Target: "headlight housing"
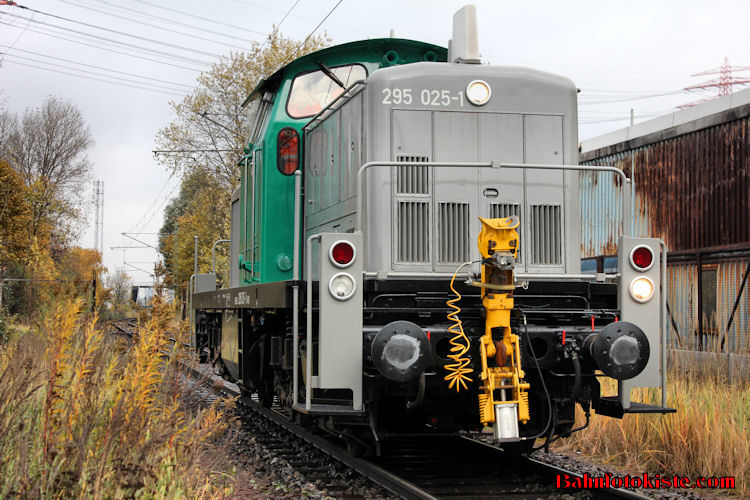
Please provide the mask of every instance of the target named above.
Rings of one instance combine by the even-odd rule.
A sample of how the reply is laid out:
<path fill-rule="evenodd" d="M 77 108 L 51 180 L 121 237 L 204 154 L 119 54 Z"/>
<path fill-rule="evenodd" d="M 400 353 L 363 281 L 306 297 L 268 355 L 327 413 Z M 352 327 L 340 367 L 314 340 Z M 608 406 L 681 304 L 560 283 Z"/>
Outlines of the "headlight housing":
<path fill-rule="evenodd" d="M 487 103 L 491 96 L 491 89 L 488 83 L 482 80 L 474 80 L 467 85 L 465 93 L 468 100 L 474 105 L 481 106 Z"/>
<path fill-rule="evenodd" d="M 629 292 L 632 299 L 640 303 L 646 303 L 653 297 L 655 288 L 653 280 L 646 276 L 638 276 L 631 281 L 629 288 Z"/>
<path fill-rule="evenodd" d="M 345 301 L 351 298 L 356 291 L 356 282 L 352 275 L 344 272 L 341 272 L 334 275 L 330 278 L 328 286 L 330 295 L 339 301 Z"/>

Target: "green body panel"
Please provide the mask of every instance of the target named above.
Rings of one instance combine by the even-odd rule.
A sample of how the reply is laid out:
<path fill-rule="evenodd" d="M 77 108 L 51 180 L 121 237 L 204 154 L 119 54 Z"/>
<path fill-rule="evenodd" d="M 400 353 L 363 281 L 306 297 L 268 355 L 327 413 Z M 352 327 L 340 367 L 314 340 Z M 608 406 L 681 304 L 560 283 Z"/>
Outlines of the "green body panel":
<path fill-rule="evenodd" d="M 242 162 L 241 192 L 240 197 L 241 216 L 240 257 L 239 261 L 241 286 L 251 283 L 266 283 L 292 279 L 291 263 L 293 256 L 294 177 L 281 174 L 277 167 L 277 135 L 283 127 L 294 127 L 300 134 L 302 144 L 302 128 L 311 118 L 294 119 L 286 114 L 287 100 L 293 78 L 298 74 L 320 69 L 319 63 L 332 67 L 356 63 L 360 63 L 366 68 L 368 76 L 381 67 L 418 62 L 426 60 L 444 62 L 447 58 L 446 48 L 415 41 L 400 39 L 377 39 L 349 43 L 332 47 L 298 58 L 282 68 L 258 85 L 245 103 L 267 92 L 275 94 L 257 143 L 250 145 Z M 250 196 L 253 186 L 251 169 L 253 164 L 255 158 L 255 197 Z M 303 148 L 300 143 L 300 165 L 304 165 Z M 253 260 L 251 245 L 255 247 L 255 256 Z M 300 250 L 304 252 L 304 241 Z"/>

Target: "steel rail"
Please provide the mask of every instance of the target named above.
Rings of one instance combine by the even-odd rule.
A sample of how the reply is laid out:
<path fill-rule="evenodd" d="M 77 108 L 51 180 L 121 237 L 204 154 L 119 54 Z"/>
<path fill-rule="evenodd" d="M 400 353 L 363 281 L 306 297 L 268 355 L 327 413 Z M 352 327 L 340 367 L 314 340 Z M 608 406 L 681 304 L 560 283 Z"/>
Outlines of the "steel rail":
<path fill-rule="evenodd" d="M 222 389 L 218 389 L 212 383 L 212 390 L 223 393 L 231 397 L 237 397 L 250 410 L 300 438 L 319 450 L 394 494 L 407 499 L 417 499 L 434 500 L 441 497 L 433 494 L 417 485 L 382 467 L 367 460 L 353 456 L 343 448 L 323 437 L 313 433 L 297 425 L 286 416 L 270 408 L 263 407 L 260 403 L 232 388 L 224 384 Z M 590 491 L 595 499 L 624 498 L 635 500 L 644 500 L 650 498 L 636 492 L 620 488 L 611 487 L 606 489 L 596 489 L 584 488 L 570 491 Z M 522 460 L 529 465 L 529 471 L 536 469 L 550 475 L 565 474 L 571 478 L 583 480 L 583 476 L 579 473 L 532 458 L 524 457 Z M 207 373 L 193 366 L 183 365 L 194 378 L 206 380 L 221 379 L 215 375 Z M 463 439 L 478 446 L 484 446 L 502 453 L 498 446 L 464 436 Z M 567 491 L 560 489 L 563 495 Z"/>
<path fill-rule="evenodd" d="M 633 500 L 649 500 L 652 498 L 623 488 L 610 487 L 601 489 L 592 489 L 582 488 L 582 490 L 592 491 L 596 497 L 597 492 L 602 496 L 608 494 L 618 498 L 625 498 Z M 583 481 L 583 475 L 579 473 L 568 470 L 561 467 L 532 458 L 526 456 L 525 460 L 533 464 L 541 469 L 545 469 L 552 473 L 559 474 L 564 474 L 570 477 Z M 564 495 L 565 490 L 560 490 Z"/>

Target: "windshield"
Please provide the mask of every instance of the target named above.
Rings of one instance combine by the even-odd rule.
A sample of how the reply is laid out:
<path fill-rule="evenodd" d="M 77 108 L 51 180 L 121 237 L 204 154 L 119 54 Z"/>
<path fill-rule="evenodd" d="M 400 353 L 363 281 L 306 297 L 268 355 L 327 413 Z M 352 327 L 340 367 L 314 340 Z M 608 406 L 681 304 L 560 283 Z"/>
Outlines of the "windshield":
<path fill-rule="evenodd" d="M 300 118 L 312 116 L 318 113 L 328 104 L 342 93 L 344 89 L 321 70 L 311 72 L 299 75 L 293 81 L 287 106 L 287 112 L 291 118 Z M 342 66 L 329 69 L 346 87 L 359 80 L 365 79 L 367 75 L 365 68 L 358 64 Z"/>

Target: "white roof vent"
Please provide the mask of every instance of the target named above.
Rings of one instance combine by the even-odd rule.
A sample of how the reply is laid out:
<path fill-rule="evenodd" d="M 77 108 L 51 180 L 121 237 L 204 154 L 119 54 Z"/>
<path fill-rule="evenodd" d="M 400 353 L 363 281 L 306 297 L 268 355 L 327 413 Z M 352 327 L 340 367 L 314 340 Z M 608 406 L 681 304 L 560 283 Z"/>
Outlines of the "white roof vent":
<path fill-rule="evenodd" d="M 470 4 L 465 6 L 454 14 L 453 19 L 453 37 L 449 42 L 449 46 L 448 61 L 455 63 L 480 64 L 480 57 L 478 45 L 477 12 L 475 5 Z"/>

